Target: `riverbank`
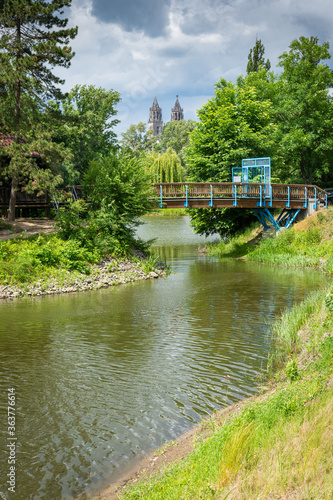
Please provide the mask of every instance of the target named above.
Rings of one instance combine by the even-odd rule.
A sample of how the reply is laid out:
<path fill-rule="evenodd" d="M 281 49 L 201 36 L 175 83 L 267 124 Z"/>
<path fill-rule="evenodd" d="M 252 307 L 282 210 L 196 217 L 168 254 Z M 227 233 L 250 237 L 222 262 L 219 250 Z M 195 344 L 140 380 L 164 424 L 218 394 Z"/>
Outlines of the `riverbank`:
<path fill-rule="evenodd" d="M 46 219 L 30 220 L 20 219 L 14 225 L 8 226 L 4 224 L 0 231 L 0 299 L 9 299 L 27 296 L 37 296 L 75 292 L 99 289 L 140 280 L 155 279 L 166 275 L 166 266 L 162 263 L 139 250 L 134 251 L 127 257 L 117 257 L 106 255 L 102 258 L 98 252 L 90 251 L 74 240 L 64 241 L 57 236 L 54 222 Z"/>
<path fill-rule="evenodd" d="M 313 293 L 303 302 L 284 314 L 275 324 L 272 331 L 273 345 L 269 361 L 269 378 L 262 390 L 262 395 L 220 411 L 185 435 L 150 456 L 142 464 L 96 499 L 104 500 L 123 499 L 171 500 L 186 499 L 299 499 L 308 498 L 329 500 L 333 497 L 333 332 L 333 298 L 329 287 Z M 314 267 L 331 274 L 332 241 L 331 243 L 333 213 L 331 209 L 326 212 L 317 213 L 274 239 L 262 241 L 258 230 L 248 232 L 227 243 L 211 246 L 209 251 L 222 247 L 221 255 L 285 266 Z"/>
<path fill-rule="evenodd" d="M 153 216 L 187 216 L 188 212 L 186 208 L 165 208 L 163 209 L 153 209 L 146 215 Z"/>
<path fill-rule="evenodd" d="M 9 299 L 28 296 L 38 296 L 55 294 L 74 293 L 82 291 L 90 291 L 142 280 L 153 279 L 166 276 L 166 270 L 159 268 L 155 265 L 149 271 L 149 265 L 144 272 L 145 260 L 134 262 L 128 259 L 117 260 L 109 257 L 95 265 L 91 266 L 89 275 L 84 274 L 77 272 L 63 271 L 61 277 L 58 273 L 57 277 L 51 276 L 40 279 L 35 283 L 30 284 L 26 283 L 20 286 L 0 285 L 0 299 Z"/>
<path fill-rule="evenodd" d="M 276 237 L 266 237 L 266 234 L 258 229 L 248 229 L 225 242 L 223 241 L 216 245 L 207 245 L 207 254 L 227 258 L 242 258 L 248 261 L 291 267 L 310 267 L 319 269 L 329 274 L 333 274 L 333 208 L 316 212 L 309 217 L 297 223 L 291 229 L 279 231 Z"/>
<path fill-rule="evenodd" d="M 327 291 L 322 290 L 312 294 L 302 303 L 283 315 L 275 325 L 273 333 L 275 344 L 274 356 L 270 357 L 271 369 L 275 368 L 261 396 L 245 400 L 219 412 L 183 437 L 151 456 L 140 470 L 136 471 L 97 498 L 103 500 L 124 499 L 175 500 L 180 498 L 189 499 L 279 499 L 331 499 L 333 494 L 333 326 L 332 299 L 327 298 Z"/>

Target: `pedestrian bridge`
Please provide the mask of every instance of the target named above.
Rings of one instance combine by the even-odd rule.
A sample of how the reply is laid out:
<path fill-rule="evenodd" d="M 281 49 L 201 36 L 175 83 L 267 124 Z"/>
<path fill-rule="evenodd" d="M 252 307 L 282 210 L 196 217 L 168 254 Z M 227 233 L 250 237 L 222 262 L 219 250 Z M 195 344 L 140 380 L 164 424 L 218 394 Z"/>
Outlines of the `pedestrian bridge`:
<path fill-rule="evenodd" d="M 156 208 L 162 209 L 169 208 L 230 208 L 234 207 L 252 210 L 262 224 L 265 230 L 272 226 L 278 230 L 282 227 L 288 228 L 302 210 L 305 216 L 320 208 L 327 208 L 327 192 L 315 185 L 247 183 L 238 182 L 204 183 L 185 182 L 183 183 L 161 183 L 152 185 L 153 198 Z M 83 197 L 82 186 L 71 186 L 64 190 L 58 191 L 52 195 L 46 193 L 39 197 L 37 193 L 30 194 L 18 191 L 16 201 L 17 216 L 33 213 L 37 210 L 44 209 L 47 217 L 52 207 L 58 210 L 59 204 L 65 204 L 69 201 L 59 201 L 61 193 L 65 194 L 74 200 Z M 7 213 L 10 193 L 10 188 L 0 187 L 0 208 L 4 217 Z M 271 214 L 271 209 L 280 209 L 280 215 L 276 218 Z"/>
<path fill-rule="evenodd" d="M 251 209 L 266 229 L 273 225 L 278 231 L 282 227 L 288 228 L 302 210 L 308 215 L 319 208 L 327 208 L 327 192 L 315 185 L 285 184 L 277 184 L 221 182 L 201 183 L 187 182 L 189 183 L 162 183 L 153 185 L 154 200 L 156 198 L 156 208 L 178 208 L 182 207 L 191 208 L 230 208 L 235 207 L 243 209 Z M 276 218 L 271 214 L 270 209 L 280 209 L 280 215 Z"/>

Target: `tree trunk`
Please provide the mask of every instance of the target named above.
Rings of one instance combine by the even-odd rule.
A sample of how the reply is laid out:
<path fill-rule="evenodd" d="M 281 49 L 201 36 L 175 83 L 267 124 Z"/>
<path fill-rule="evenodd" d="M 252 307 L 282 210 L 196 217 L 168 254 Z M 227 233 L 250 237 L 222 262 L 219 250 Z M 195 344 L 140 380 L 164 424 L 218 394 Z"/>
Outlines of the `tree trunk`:
<path fill-rule="evenodd" d="M 20 113 L 21 91 L 21 81 L 19 76 L 17 76 L 15 84 L 15 106 L 14 110 L 15 130 L 15 136 L 14 140 L 18 142 L 20 134 Z M 11 188 L 9 204 L 8 215 L 8 221 L 11 222 L 15 221 L 15 214 L 16 196 L 18 185 L 18 172 L 16 171 L 13 175 L 11 184 Z M 20 49 L 21 39 L 21 19 L 17 17 L 16 22 L 16 41 L 17 45 L 16 66 L 16 70 L 19 66 L 19 62 L 22 57 L 21 48 Z"/>
<path fill-rule="evenodd" d="M 306 168 L 304 164 L 303 155 L 302 149 L 301 151 L 300 149 L 300 166 L 301 176 L 302 174 L 304 184 L 311 184 L 310 181 L 309 177 L 307 174 Z"/>
<path fill-rule="evenodd" d="M 14 222 L 15 220 L 15 208 L 16 202 L 17 184 L 17 180 L 16 176 L 13 176 L 11 186 L 10 199 L 9 204 L 8 217 L 8 221 L 10 222 Z"/>

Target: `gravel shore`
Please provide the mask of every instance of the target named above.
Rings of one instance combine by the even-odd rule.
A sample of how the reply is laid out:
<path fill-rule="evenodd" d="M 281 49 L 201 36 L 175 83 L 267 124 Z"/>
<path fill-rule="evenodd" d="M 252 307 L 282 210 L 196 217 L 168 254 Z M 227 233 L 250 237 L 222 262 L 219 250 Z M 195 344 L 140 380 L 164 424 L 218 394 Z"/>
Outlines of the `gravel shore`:
<path fill-rule="evenodd" d="M 41 280 L 32 284 L 24 284 L 19 287 L 10 285 L 4 286 L 0 285 L 0 299 L 9 299 L 27 296 L 37 296 L 67 293 L 73 293 L 88 290 L 94 290 L 140 280 L 155 279 L 166 275 L 166 270 L 162 268 L 148 272 L 144 272 L 139 262 L 133 262 L 126 259 L 122 260 L 110 259 L 102 260 L 99 264 L 92 266 L 90 275 L 67 271 L 64 278 L 61 282 L 52 276 L 45 280 Z"/>

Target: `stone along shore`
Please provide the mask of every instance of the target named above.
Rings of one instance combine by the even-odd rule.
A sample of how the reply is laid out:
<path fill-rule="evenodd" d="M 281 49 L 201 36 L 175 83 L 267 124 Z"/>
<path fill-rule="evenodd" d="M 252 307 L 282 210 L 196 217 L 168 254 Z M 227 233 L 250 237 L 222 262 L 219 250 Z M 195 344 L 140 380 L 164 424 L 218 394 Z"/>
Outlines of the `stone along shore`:
<path fill-rule="evenodd" d="M 89 275 L 71 271 L 65 271 L 64 275 L 61 279 L 51 276 L 46 279 L 40 280 L 31 284 L 23 284 L 19 286 L 8 285 L 4 286 L 0 285 L 0 299 L 7 299 L 28 296 L 37 296 L 66 293 L 70 293 L 89 290 L 94 290 L 131 282 L 162 277 L 166 275 L 166 270 L 163 265 L 148 272 L 143 270 L 141 262 L 135 262 L 125 259 L 120 261 L 115 259 L 109 258 L 91 267 L 91 271 Z"/>

